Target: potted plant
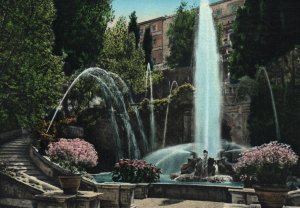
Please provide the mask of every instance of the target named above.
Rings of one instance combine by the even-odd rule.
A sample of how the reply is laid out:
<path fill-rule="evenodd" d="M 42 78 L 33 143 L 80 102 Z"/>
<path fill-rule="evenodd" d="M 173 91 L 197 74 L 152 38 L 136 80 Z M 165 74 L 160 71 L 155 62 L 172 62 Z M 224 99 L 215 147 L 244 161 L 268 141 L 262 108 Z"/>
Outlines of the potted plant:
<path fill-rule="evenodd" d="M 65 194 L 76 194 L 78 190 L 80 185 L 81 175 L 85 170 L 85 168 L 89 167 L 93 167 L 97 165 L 98 156 L 96 151 L 93 146 L 93 145 L 83 140 L 78 138 L 74 139 L 66 139 L 62 138 L 57 142 L 53 142 L 49 144 L 47 154 L 52 162 L 56 163 L 65 170 L 63 176 L 59 176 L 59 180 L 63 190 Z"/>
<path fill-rule="evenodd" d="M 257 146 L 243 152 L 236 165 L 236 169 L 238 174 L 255 179 L 255 183 L 254 188 L 259 200 L 263 207 L 269 208 L 270 207 L 282 207 L 284 203 L 288 190 L 286 183 L 287 178 L 291 167 L 297 163 L 298 157 L 289 145 L 284 144 L 274 141 L 267 144 L 264 144 L 260 146 Z"/>
<path fill-rule="evenodd" d="M 136 184 L 135 193 L 135 198 L 140 198 L 138 199 L 146 198 L 148 193 L 148 184 L 154 182 L 158 181 L 160 177 L 161 170 L 155 166 L 146 162 L 146 161 L 142 160 L 120 159 L 118 163 L 115 164 L 114 169 L 112 173 L 112 180 L 116 182 L 123 182 L 134 183 Z"/>

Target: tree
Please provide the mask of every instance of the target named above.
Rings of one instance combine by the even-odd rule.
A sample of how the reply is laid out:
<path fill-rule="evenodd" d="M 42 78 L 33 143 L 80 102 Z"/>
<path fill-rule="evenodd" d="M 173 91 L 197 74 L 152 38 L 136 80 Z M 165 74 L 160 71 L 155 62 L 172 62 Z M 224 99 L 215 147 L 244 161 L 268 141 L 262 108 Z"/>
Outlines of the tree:
<path fill-rule="evenodd" d="M 144 78 L 143 80 L 145 70 L 144 59 L 144 54 L 141 48 L 135 48 L 135 38 L 132 33 L 128 35 L 128 32 L 125 19 L 124 18 L 120 18 L 114 27 L 108 29 L 105 34 L 104 41 L 104 47 L 100 56 L 98 63 L 102 68 L 118 74 L 129 86 L 135 92 L 140 92 L 144 90 Z"/>
<path fill-rule="evenodd" d="M 152 37 L 151 32 L 149 27 L 147 28 L 146 28 L 143 41 L 143 48 L 145 55 L 145 64 L 147 65 L 149 62 L 151 69 L 153 68 L 152 55 L 152 47 L 153 49 Z"/>
<path fill-rule="evenodd" d="M 44 117 L 47 108 L 52 107 L 56 104 L 61 94 L 63 78 L 61 58 L 52 54 L 52 47 L 54 38 L 51 27 L 54 19 L 55 13 L 54 5 L 52 0 L 39 0 L 23 1 L 11 0 L 11 1 L 1 1 L 0 24 L 0 67 L 1 71 L 0 82 L 0 131 L 10 130 L 19 127 L 29 127 L 33 125 L 40 119 Z"/>
<path fill-rule="evenodd" d="M 192 59 L 194 39 L 197 10 L 191 6 L 189 9 L 186 2 L 181 2 L 181 5 L 177 9 L 174 19 L 174 21 L 170 26 L 169 30 L 167 33 L 169 37 L 170 55 L 167 59 L 168 64 L 173 67 L 180 66 L 178 67 L 185 66 L 190 66 Z"/>
<path fill-rule="evenodd" d="M 139 27 L 137 23 L 136 11 L 135 13 L 135 11 L 131 13 L 129 17 L 130 19 L 130 21 L 128 27 L 128 33 L 134 33 L 135 37 L 136 47 L 136 49 L 139 45 L 140 38 Z"/>
<path fill-rule="evenodd" d="M 215 20 L 215 24 L 217 39 L 217 44 L 218 50 L 221 55 L 222 52 L 223 45 L 224 29 L 222 23 L 218 23 L 218 22 L 215 18 L 214 22 Z"/>
<path fill-rule="evenodd" d="M 54 23 L 55 43 L 54 53 L 65 58 L 64 72 L 69 75 L 76 70 L 86 67 L 94 66 L 103 46 L 103 39 L 107 24 L 111 20 L 112 16 L 111 0 L 76 0 L 72 1 L 66 0 L 55 0 L 55 6 L 57 10 L 57 16 Z"/>
<path fill-rule="evenodd" d="M 234 33 L 232 41 L 233 45 L 233 51 L 231 55 L 230 68 L 232 76 L 236 79 L 246 74 L 253 78 L 256 73 L 257 66 L 261 65 L 265 66 L 275 59 L 283 55 L 288 51 L 294 48 L 295 44 L 300 43 L 300 28 L 295 26 L 300 24 L 300 16 L 299 12 L 300 6 L 300 2 L 290 0 L 286 1 L 276 0 L 272 1 L 268 0 L 246 0 L 244 7 L 238 10 L 237 17 L 234 26 Z"/>

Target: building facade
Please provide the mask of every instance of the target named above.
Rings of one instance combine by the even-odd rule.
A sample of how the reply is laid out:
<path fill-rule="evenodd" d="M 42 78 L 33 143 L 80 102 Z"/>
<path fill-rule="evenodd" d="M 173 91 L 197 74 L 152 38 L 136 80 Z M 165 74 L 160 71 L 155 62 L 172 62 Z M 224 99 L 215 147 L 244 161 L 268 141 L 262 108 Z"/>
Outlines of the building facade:
<path fill-rule="evenodd" d="M 153 44 L 152 53 L 152 60 L 154 64 L 155 65 L 159 65 L 165 63 L 166 59 L 166 57 L 170 55 L 169 40 L 168 35 L 167 37 L 167 32 L 171 23 L 173 22 L 173 17 L 171 16 L 164 16 L 166 17 L 161 17 L 153 19 L 143 22 L 139 24 L 140 30 L 140 44 L 142 45 L 145 32 L 146 28 L 150 28 L 151 33 L 152 37 L 152 46 Z"/>
<path fill-rule="evenodd" d="M 150 28 L 153 44 L 152 55 L 153 63 L 159 68 L 163 68 L 163 66 L 166 62 L 166 58 L 170 55 L 169 40 L 167 33 L 171 24 L 173 23 L 174 16 L 164 16 L 139 23 L 140 31 L 140 43 L 142 44 L 146 28 Z M 213 11 L 213 16 L 223 28 L 223 46 L 221 51 L 224 65 L 225 68 L 227 68 L 228 62 L 228 56 L 231 46 L 232 24 L 235 19 L 237 10 L 240 7 L 244 5 L 245 0 L 223 0 L 216 3 L 210 5 Z"/>
<path fill-rule="evenodd" d="M 228 72 L 228 63 L 229 53 L 232 47 L 231 37 L 233 33 L 233 21 L 235 20 L 236 16 L 237 10 L 244 5 L 245 1 L 246 0 L 224 0 L 210 5 L 213 11 L 213 15 L 218 24 L 222 26 L 223 33 L 222 44 L 221 52 L 223 67 L 223 72 L 225 76 Z"/>

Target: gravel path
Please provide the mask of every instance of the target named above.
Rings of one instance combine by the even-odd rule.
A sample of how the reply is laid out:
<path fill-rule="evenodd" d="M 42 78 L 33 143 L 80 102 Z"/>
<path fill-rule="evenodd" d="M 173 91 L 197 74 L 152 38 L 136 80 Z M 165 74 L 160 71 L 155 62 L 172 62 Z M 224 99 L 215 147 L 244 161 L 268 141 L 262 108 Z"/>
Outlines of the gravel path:
<path fill-rule="evenodd" d="M 147 199 L 139 200 L 135 200 L 135 204 L 137 207 L 138 208 L 157 208 L 155 207 L 161 208 L 165 208 L 163 207 L 170 208 L 222 208 L 224 207 L 224 203 L 214 202 L 198 201 L 192 200 L 180 200 L 176 199 L 158 198 L 145 198 Z"/>

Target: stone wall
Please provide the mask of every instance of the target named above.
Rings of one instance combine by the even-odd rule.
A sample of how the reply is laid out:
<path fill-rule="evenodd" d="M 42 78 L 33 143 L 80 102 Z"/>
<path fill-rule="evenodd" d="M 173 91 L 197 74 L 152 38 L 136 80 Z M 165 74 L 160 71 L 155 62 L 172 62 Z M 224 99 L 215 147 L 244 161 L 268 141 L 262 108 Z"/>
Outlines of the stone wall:
<path fill-rule="evenodd" d="M 197 200 L 208 201 L 221 202 L 225 202 L 230 203 L 231 201 L 231 196 L 228 190 L 229 188 L 230 187 L 222 186 L 210 186 L 191 184 L 172 184 L 154 183 L 156 184 L 151 184 L 149 189 L 148 196 L 148 197 L 153 198 L 171 198 L 176 199 Z"/>

